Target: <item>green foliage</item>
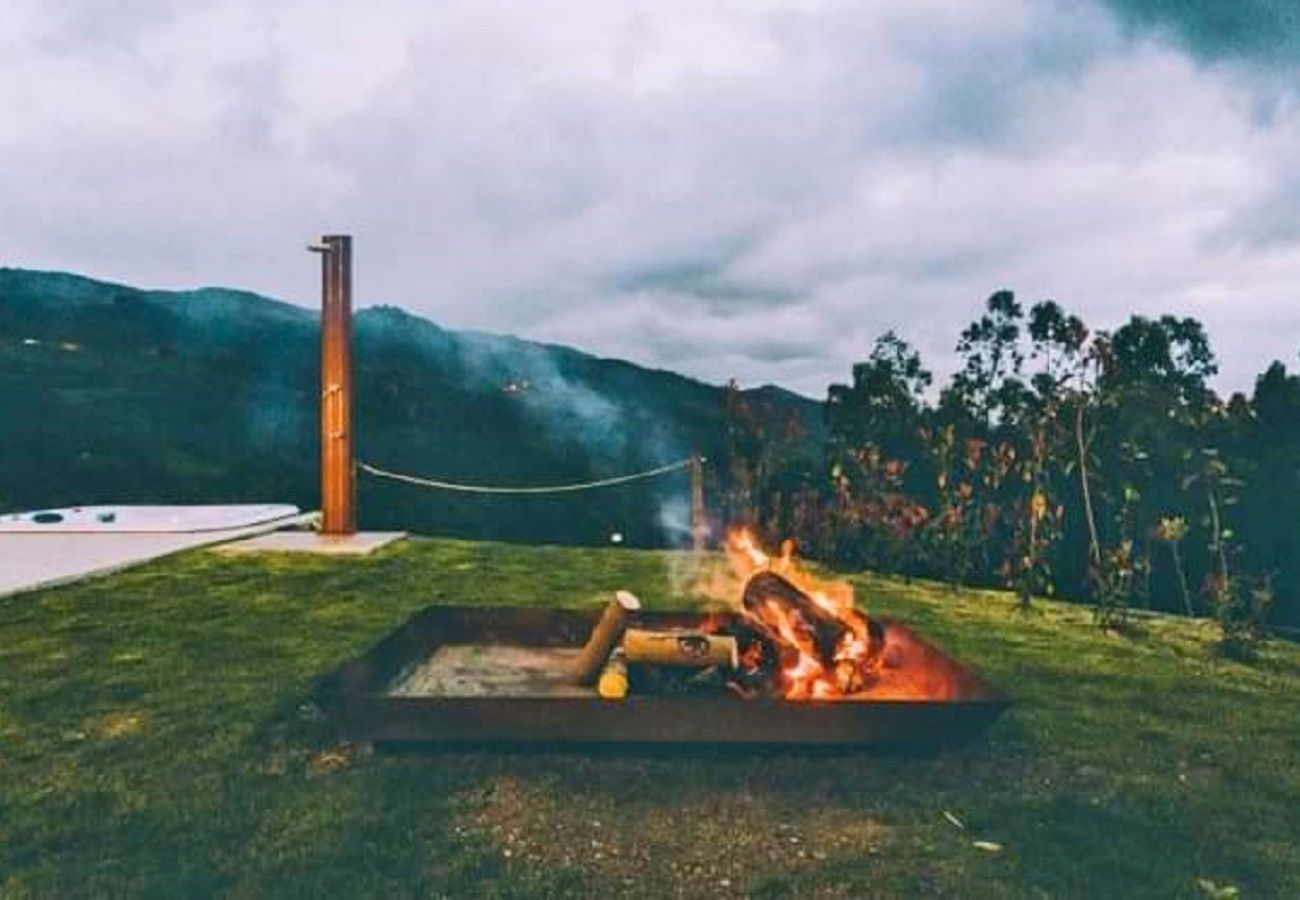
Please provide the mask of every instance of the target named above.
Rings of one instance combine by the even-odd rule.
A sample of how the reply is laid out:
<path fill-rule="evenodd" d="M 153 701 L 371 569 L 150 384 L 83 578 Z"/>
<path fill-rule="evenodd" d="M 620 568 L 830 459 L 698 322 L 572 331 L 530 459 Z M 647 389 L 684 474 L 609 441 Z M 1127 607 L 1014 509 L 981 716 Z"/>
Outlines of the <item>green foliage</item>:
<path fill-rule="evenodd" d="M 1229 575 L 1226 579 L 1212 578 L 1207 589 L 1209 594 L 1212 609 L 1221 629 L 1220 650 L 1226 657 L 1249 662 L 1257 658 L 1259 645 L 1264 635 L 1264 621 L 1275 600 L 1271 579 L 1265 578 L 1247 579 Z"/>
<path fill-rule="evenodd" d="M 800 496 L 801 516 L 777 519 L 800 522 L 795 532 L 807 552 L 837 561 L 948 581 L 1013 587 L 1026 607 L 1034 596 L 1059 592 L 1090 597 L 1099 625 L 1122 629 L 1134 605 L 1196 613 L 1192 584 L 1205 585 L 1206 609 L 1257 609 L 1242 600 L 1211 602 L 1229 564 L 1254 583 L 1267 574 L 1277 600 L 1271 607 L 1279 622 L 1300 625 L 1300 533 L 1292 526 L 1300 505 L 1300 379 L 1276 364 L 1261 377 L 1254 398 L 1218 399 L 1206 382 L 1217 370 L 1207 334 L 1193 318 L 1135 316 L 1113 332 L 1094 331 L 1050 299 L 1024 310 L 1009 291 L 991 295 L 981 316 L 962 332 L 956 348 L 964 363 L 932 406 L 924 392 L 931 382 L 918 354 L 892 331 L 879 340 L 866 361 L 856 366 L 852 385 L 832 385 L 828 399 L 828 461 L 833 475 L 817 497 Z M 1267 610 L 1242 630 L 1220 615 L 1227 643 L 1240 644 L 1238 634 L 1263 635 Z"/>
<path fill-rule="evenodd" d="M 949 584 L 954 587 L 966 584 L 978 566 L 978 555 L 981 544 L 981 521 L 974 487 L 980 483 L 979 469 L 983 460 L 983 443 L 969 438 L 959 450 L 955 426 L 950 424 L 934 431 L 923 429 L 921 435 L 927 445 L 935 471 L 935 514 L 922 537 L 930 560 Z"/>
<path fill-rule="evenodd" d="M 744 525 L 764 529 L 779 540 L 788 526 L 791 505 L 810 480 L 813 456 L 808 450 L 806 425 L 795 410 L 782 407 L 769 392 L 745 392 L 733 379 L 722 390 L 721 410 L 724 441 L 722 450 L 714 456 L 707 487 L 714 506 L 711 515 L 718 521 L 714 532 L 720 536 L 725 527 Z"/>

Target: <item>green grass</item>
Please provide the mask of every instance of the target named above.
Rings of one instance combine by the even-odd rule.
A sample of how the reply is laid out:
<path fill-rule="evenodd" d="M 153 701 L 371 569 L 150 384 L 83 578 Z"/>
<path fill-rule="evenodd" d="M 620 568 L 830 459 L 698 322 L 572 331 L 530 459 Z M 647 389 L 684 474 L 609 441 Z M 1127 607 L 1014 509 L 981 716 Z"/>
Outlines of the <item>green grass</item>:
<path fill-rule="evenodd" d="M 1208 625 L 1155 619 L 1138 637 L 1110 637 L 1090 627 L 1088 611 L 1051 602 L 1018 616 L 1008 596 L 859 576 L 859 598 L 872 608 L 907 620 L 1015 695 L 1018 705 L 974 745 L 935 756 L 716 752 L 676 755 L 485 753 L 391 754 L 337 743 L 308 701 L 312 677 L 365 650 L 422 606 L 437 603 L 593 604 L 615 587 L 630 586 L 655 608 L 686 604 L 681 558 L 646 552 L 536 548 L 450 541 L 411 541 L 364 560 L 224 557 L 199 551 L 96 581 L 0 601 L 0 893 L 6 896 L 146 895 L 461 896 L 611 895 L 893 896 L 929 892 L 955 896 L 1201 896 L 1200 879 L 1253 896 L 1300 896 L 1300 648 L 1275 643 L 1252 667 L 1216 659 Z"/>

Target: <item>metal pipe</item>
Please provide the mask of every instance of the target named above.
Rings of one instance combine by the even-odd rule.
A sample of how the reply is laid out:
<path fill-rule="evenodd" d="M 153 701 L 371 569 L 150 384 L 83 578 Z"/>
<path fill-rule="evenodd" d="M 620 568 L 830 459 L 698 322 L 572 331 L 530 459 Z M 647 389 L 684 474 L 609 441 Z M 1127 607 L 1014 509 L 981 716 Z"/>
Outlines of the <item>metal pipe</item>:
<path fill-rule="evenodd" d="M 352 314 L 351 237 L 347 235 L 326 235 L 319 244 L 308 248 L 322 256 L 321 382 L 320 433 L 322 533 L 333 535 L 350 535 L 356 532 L 355 497 L 355 470 L 353 458 L 352 409 Z"/>

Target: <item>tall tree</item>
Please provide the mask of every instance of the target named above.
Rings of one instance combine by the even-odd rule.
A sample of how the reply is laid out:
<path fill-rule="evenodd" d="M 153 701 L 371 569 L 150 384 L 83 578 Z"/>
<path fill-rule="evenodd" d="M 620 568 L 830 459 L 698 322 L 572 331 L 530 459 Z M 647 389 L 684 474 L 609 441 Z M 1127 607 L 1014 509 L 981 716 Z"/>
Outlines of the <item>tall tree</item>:
<path fill-rule="evenodd" d="M 923 456 L 919 433 L 924 406 L 924 395 L 932 376 L 924 367 L 918 352 L 891 330 L 877 339 L 867 360 L 854 365 L 851 385 L 833 384 L 828 391 L 827 414 L 832 487 L 834 492 L 835 542 L 855 563 L 900 566 L 917 555 L 910 537 L 928 517 L 928 512 L 914 497 L 924 478 L 917 464 Z"/>
<path fill-rule="evenodd" d="M 1030 378 L 1030 388 L 1022 392 L 1017 402 L 1020 408 L 1019 453 L 1020 495 L 1015 505 L 1015 541 L 1009 568 L 1023 608 L 1028 608 L 1034 593 L 1053 590 L 1053 571 L 1048 552 L 1059 535 L 1062 508 L 1057 478 L 1064 475 L 1063 462 L 1069 457 L 1067 443 L 1069 429 L 1061 420 L 1068 384 L 1076 377 L 1081 365 L 1081 354 L 1089 333 L 1080 318 L 1066 313 L 1055 301 L 1049 300 L 1034 304 L 1029 313 L 1030 361 L 1037 367 Z"/>
<path fill-rule="evenodd" d="M 877 339 L 867 360 L 853 365 L 851 385 L 836 384 L 829 387 L 827 405 L 827 422 L 832 441 L 841 451 L 873 444 L 889 457 L 900 458 L 914 455 L 918 448 L 916 434 L 926 390 L 932 382 L 931 373 L 924 368 L 919 353 L 892 330 Z"/>
<path fill-rule="evenodd" d="M 1154 319 L 1136 315 L 1113 333 L 1097 385 L 1102 402 L 1098 452 L 1100 480 L 1110 512 L 1106 519 L 1112 553 L 1126 541 L 1134 542 L 1128 560 L 1138 569 L 1151 566 L 1150 539 L 1155 537 L 1160 519 L 1181 514 L 1188 522 L 1201 522 L 1201 510 L 1180 487 L 1186 478 L 1200 471 L 1200 451 L 1217 449 L 1223 434 L 1222 406 L 1207 382 L 1218 370 L 1207 334 L 1198 320 L 1165 315 Z"/>
<path fill-rule="evenodd" d="M 963 367 L 954 377 L 946 404 L 965 407 L 986 431 L 996 424 L 1012 424 L 1023 405 L 1025 387 L 1021 378 L 1024 356 L 1021 340 L 1024 312 L 1011 290 L 998 290 L 987 299 L 984 313 L 961 333 L 956 349 L 964 361 Z"/>

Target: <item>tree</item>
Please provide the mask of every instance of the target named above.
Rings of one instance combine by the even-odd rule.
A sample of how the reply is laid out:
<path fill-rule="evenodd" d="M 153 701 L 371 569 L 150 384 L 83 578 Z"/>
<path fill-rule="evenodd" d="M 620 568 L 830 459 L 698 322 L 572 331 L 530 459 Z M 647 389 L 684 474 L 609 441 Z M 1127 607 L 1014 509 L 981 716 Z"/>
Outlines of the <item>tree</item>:
<path fill-rule="evenodd" d="M 1186 615 L 1191 618 L 1195 613 L 1180 550 L 1180 546 L 1188 533 L 1188 526 L 1184 517 L 1175 515 L 1162 518 L 1157 525 L 1156 532 L 1157 539 L 1169 547 Z"/>
<path fill-rule="evenodd" d="M 721 513 L 729 523 L 762 526 L 780 532 L 793 511 L 787 505 L 807 477 L 806 465 L 797 452 L 805 431 L 793 410 L 782 410 L 760 393 L 746 393 L 733 378 L 722 390 L 724 451 L 713 488 L 720 498 Z"/>
<path fill-rule="evenodd" d="M 933 404 L 926 402 L 931 380 L 915 351 L 892 331 L 878 339 L 868 358 L 854 367 L 852 383 L 830 386 L 827 405 L 829 482 L 798 497 L 800 526 L 828 536 L 822 545 L 843 562 L 935 575 L 960 583 L 1003 584 L 1014 588 L 1023 607 L 1038 593 L 1086 588 L 1103 627 L 1124 626 L 1129 608 L 1141 598 L 1189 614 L 1196 613 L 1195 588 L 1202 583 L 1225 629 L 1225 643 L 1255 640 L 1276 584 L 1287 616 L 1295 616 L 1291 597 L 1300 596 L 1300 532 L 1293 526 L 1300 509 L 1300 379 L 1277 362 L 1259 377 L 1253 396 L 1234 395 L 1225 404 L 1209 385 L 1217 366 L 1205 329 L 1193 318 L 1134 316 L 1113 331 L 1093 331 L 1051 299 L 1023 308 L 1010 290 L 993 293 L 956 343 L 963 364 Z M 1204 462 L 1212 450 L 1227 471 L 1217 476 Z"/>
<path fill-rule="evenodd" d="M 916 431 L 924 399 L 924 393 L 932 381 L 931 373 L 924 368 L 919 353 L 892 330 L 877 339 L 867 360 L 853 365 L 851 385 L 833 384 L 828 390 L 827 421 L 832 440 L 839 451 L 873 444 L 888 456 L 901 457 L 913 454 L 917 448 Z"/>
<path fill-rule="evenodd" d="M 1205 331 L 1197 320 L 1166 315 L 1154 320 L 1136 315 L 1113 334 L 1098 388 L 1107 401 L 1102 456 L 1107 462 L 1106 478 L 1112 485 L 1128 478 L 1139 491 L 1142 499 L 1135 513 L 1140 522 L 1154 523 L 1158 517 L 1178 508 L 1182 499 L 1178 486 L 1185 474 L 1186 451 L 1207 443 L 1206 429 L 1215 426 L 1213 412 L 1217 402 L 1206 381 L 1218 370 Z"/>
<path fill-rule="evenodd" d="M 1222 633 L 1220 648 L 1227 655 L 1240 658 L 1251 658 L 1262 635 L 1263 620 L 1273 601 L 1271 578 L 1244 578 L 1232 568 L 1234 530 L 1226 522 L 1226 509 L 1239 501 L 1238 491 L 1244 483 L 1233 475 L 1217 448 L 1202 448 L 1198 454 L 1199 470 L 1185 478 L 1184 488 L 1197 488 L 1203 494 L 1208 514 L 1206 521 L 1212 567 L 1206 579 L 1206 592 Z"/>
<path fill-rule="evenodd" d="M 1166 315 L 1158 318 L 1135 316 L 1109 336 L 1098 336 L 1090 351 L 1095 363 L 1090 396 L 1076 415 L 1091 417 L 1091 427 L 1078 435 L 1081 482 L 1085 505 L 1091 507 L 1090 579 L 1103 623 L 1123 619 L 1124 611 L 1137 587 L 1150 584 L 1150 537 L 1160 517 L 1191 512 L 1179 487 L 1194 449 L 1204 445 L 1216 399 L 1206 380 L 1218 370 L 1205 331 L 1197 320 Z M 1096 462 L 1085 478 L 1082 469 Z"/>
<path fill-rule="evenodd" d="M 1019 468 L 1023 490 L 1017 506 L 1015 547 L 1010 563 L 1022 610 L 1029 607 L 1034 592 L 1053 590 L 1051 565 L 1046 556 L 1058 536 L 1061 506 L 1054 499 L 1053 477 L 1061 467 L 1067 429 L 1062 426 L 1061 412 L 1065 397 L 1063 392 L 1080 367 L 1080 355 L 1089 332 L 1079 318 L 1068 314 L 1053 300 L 1034 304 L 1029 314 L 1030 358 L 1039 368 L 1030 378 L 1030 389 L 1019 394 L 1021 449 Z"/>
<path fill-rule="evenodd" d="M 918 432 L 924 406 L 924 392 L 932 380 L 918 353 L 892 330 L 878 338 L 867 360 L 854 365 L 852 385 L 835 384 L 828 389 L 827 415 L 833 503 L 829 509 L 835 519 L 834 540 L 839 556 L 855 563 L 881 565 L 892 568 L 907 567 L 916 555 L 912 535 L 929 517 L 928 510 L 913 497 L 922 477 L 916 466 L 922 455 Z"/>
<path fill-rule="evenodd" d="M 1021 344 L 1021 325 L 1024 313 L 1011 290 L 998 290 L 987 299 L 985 313 L 961 333 L 956 349 L 964 360 L 964 367 L 954 376 L 947 404 L 966 407 L 986 431 L 996 424 L 1012 425 L 1023 403 L 1025 390 L 1021 377 L 1024 356 Z"/>
<path fill-rule="evenodd" d="M 1300 595 L 1300 531 L 1295 524 L 1300 512 L 1300 376 L 1288 372 L 1286 365 L 1275 361 L 1258 377 L 1252 396 L 1243 407 L 1230 405 L 1225 422 L 1228 433 L 1217 436 L 1217 444 L 1231 461 L 1234 471 L 1248 483 L 1240 492 L 1241 501 L 1236 521 L 1246 553 L 1246 563 L 1255 571 L 1272 574 L 1279 598 L 1291 601 L 1290 624 L 1300 624 L 1300 605 L 1294 602 Z"/>

